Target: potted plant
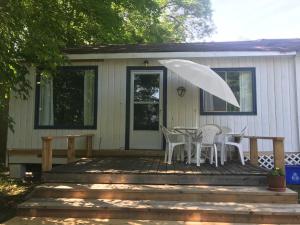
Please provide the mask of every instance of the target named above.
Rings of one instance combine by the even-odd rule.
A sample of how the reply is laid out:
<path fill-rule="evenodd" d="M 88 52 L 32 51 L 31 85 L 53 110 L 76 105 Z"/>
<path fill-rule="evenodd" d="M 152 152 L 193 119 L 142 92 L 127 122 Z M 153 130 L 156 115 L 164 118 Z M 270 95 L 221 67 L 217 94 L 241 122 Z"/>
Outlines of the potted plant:
<path fill-rule="evenodd" d="M 284 173 L 283 169 L 277 168 L 273 168 L 269 173 L 267 178 L 268 182 L 268 189 L 274 191 L 282 192 L 286 190 L 285 174 Z"/>

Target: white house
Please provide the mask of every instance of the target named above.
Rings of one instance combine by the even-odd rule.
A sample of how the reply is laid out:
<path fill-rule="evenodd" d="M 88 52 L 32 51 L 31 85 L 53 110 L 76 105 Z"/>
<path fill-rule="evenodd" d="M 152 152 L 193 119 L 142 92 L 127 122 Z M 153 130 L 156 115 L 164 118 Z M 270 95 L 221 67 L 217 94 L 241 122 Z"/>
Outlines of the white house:
<path fill-rule="evenodd" d="M 280 39 L 275 40 L 266 40 L 231 42 L 188 43 L 168 44 L 112 45 L 66 49 L 64 51 L 71 63 L 59 69 L 58 74 L 49 80 L 41 79 L 36 68 L 30 68 L 30 79 L 32 87 L 30 98 L 26 101 L 11 98 L 9 112 L 15 123 L 15 132 L 8 132 L 9 165 L 19 170 L 24 163 L 41 163 L 41 158 L 36 152 L 42 147 L 41 137 L 49 135 L 84 134 L 94 134 L 93 151 L 99 151 L 106 149 L 163 149 L 163 138 L 158 125 L 162 124 L 168 127 L 180 126 L 199 127 L 205 124 L 216 124 L 229 127 L 235 132 L 239 132 L 244 126 L 248 126 L 247 135 L 280 136 L 285 137 L 285 152 L 299 152 L 300 129 L 299 131 L 300 115 L 300 39 Z M 158 63 L 158 59 L 176 59 L 187 59 L 211 67 L 226 81 L 233 91 L 241 106 L 239 109 L 208 94 L 202 92 L 192 84 L 181 79 Z M 259 151 L 271 151 L 272 142 L 259 142 Z M 65 149 L 65 141 L 54 142 L 54 149 Z M 84 142 L 78 141 L 75 147 L 84 149 Z M 64 163 L 66 159 L 54 158 L 54 163 Z M 182 86 L 185 91 L 180 97 L 177 89 Z M 244 150 L 249 151 L 248 142 L 244 140 Z"/>

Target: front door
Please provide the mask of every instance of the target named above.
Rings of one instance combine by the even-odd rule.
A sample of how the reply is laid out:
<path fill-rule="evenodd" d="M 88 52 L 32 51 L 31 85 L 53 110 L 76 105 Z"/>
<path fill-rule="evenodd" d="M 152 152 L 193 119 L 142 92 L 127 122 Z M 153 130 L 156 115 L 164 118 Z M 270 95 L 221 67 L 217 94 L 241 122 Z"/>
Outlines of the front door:
<path fill-rule="evenodd" d="M 163 139 L 160 125 L 164 125 L 164 110 L 163 91 L 164 70 L 130 70 L 130 100 L 129 145 L 129 149 L 162 149 L 163 145 Z"/>

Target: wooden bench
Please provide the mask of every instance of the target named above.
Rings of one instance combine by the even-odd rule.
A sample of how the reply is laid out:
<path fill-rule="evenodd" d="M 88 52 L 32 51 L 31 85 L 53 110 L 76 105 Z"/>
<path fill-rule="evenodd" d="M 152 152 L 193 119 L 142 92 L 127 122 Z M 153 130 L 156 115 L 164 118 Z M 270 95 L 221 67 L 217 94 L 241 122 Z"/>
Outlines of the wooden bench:
<path fill-rule="evenodd" d="M 273 144 L 274 168 L 280 168 L 283 170 L 285 170 L 285 161 L 284 142 L 284 137 L 278 137 L 258 136 L 244 136 L 245 138 L 249 138 L 250 142 L 250 163 L 254 165 L 258 166 L 258 151 L 257 140 L 259 139 L 268 140 L 272 140 Z"/>
<path fill-rule="evenodd" d="M 75 161 L 75 138 L 80 138 L 85 137 L 86 139 L 86 157 L 91 157 L 92 155 L 92 139 L 94 135 L 95 134 L 85 134 L 81 135 L 73 135 L 53 136 L 43 136 L 42 139 L 42 170 L 43 172 L 50 171 L 52 168 L 52 140 L 59 139 L 67 139 L 67 159 L 68 163 L 71 162 Z"/>

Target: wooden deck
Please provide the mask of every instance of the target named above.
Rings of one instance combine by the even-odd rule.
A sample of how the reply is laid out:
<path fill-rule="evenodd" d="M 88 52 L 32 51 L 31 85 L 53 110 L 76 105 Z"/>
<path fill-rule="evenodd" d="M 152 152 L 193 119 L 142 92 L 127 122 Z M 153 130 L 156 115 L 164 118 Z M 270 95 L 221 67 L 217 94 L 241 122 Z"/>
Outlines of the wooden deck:
<path fill-rule="evenodd" d="M 64 165 L 58 166 L 53 168 L 51 172 L 60 173 L 98 173 L 105 174 L 109 173 L 118 174 L 122 173 L 141 174 L 183 174 L 216 175 L 266 175 L 267 171 L 259 167 L 248 164 L 243 166 L 238 162 L 228 162 L 223 166 L 216 167 L 207 163 L 203 163 L 199 168 L 194 164 L 189 165 L 185 163 L 181 162 L 174 162 L 173 164 L 169 165 L 164 162 L 163 158 L 159 157 L 106 157 L 99 159 L 82 159 L 76 162 Z"/>
<path fill-rule="evenodd" d="M 51 171 L 43 173 L 43 180 L 46 182 L 58 182 L 81 183 L 109 183 L 138 184 L 159 184 L 212 185 L 238 185 L 261 186 L 266 185 L 266 177 L 267 171 L 258 167 L 247 163 L 244 167 L 238 162 L 228 162 L 223 166 L 216 167 L 207 163 L 203 163 L 199 168 L 195 164 L 189 165 L 182 162 L 176 162 L 170 165 L 163 162 L 163 157 L 101 157 L 103 158 L 85 159 L 81 159 L 75 162 L 54 167 Z"/>
<path fill-rule="evenodd" d="M 300 207 L 297 203 L 297 193 L 290 190 L 280 193 L 268 191 L 264 185 L 267 171 L 255 166 L 249 165 L 242 166 L 237 162 L 229 162 L 217 168 L 208 164 L 203 164 L 199 167 L 177 162 L 171 165 L 164 164 L 162 157 L 115 157 L 110 156 L 92 159 L 81 159 L 75 162 L 55 167 L 50 171 L 43 173 L 43 178 L 46 183 L 36 187 L 28 200 L 18 206 L 17 216 L 44 217 L 65 217 L 110 219 L 143 220 L 161 220 L 165 221 L 172 220 L 178 221 L 244 223 L 264 224 L 277 223 L 299 224 L 300 216 Z"/>

